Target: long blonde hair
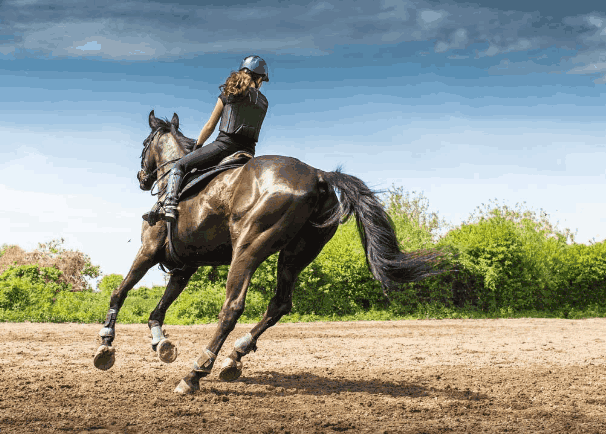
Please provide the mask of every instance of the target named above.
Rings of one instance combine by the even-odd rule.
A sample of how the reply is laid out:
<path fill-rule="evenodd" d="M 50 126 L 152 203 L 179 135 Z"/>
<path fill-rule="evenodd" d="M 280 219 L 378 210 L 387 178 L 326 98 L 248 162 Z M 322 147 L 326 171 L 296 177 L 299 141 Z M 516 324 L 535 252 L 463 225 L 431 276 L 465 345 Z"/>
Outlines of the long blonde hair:
<path fill-rule="evenodd" d="M 258 89 L 261 85 L 263 78 L 262 76 L 252 75 L 244 69 L 237 72 L 233 71 L 232 72 L 223 85 L 219 86 L 219 89 L 227 96 L 232 95 L 236 96 L 246 94 L 254 82 Z"/>

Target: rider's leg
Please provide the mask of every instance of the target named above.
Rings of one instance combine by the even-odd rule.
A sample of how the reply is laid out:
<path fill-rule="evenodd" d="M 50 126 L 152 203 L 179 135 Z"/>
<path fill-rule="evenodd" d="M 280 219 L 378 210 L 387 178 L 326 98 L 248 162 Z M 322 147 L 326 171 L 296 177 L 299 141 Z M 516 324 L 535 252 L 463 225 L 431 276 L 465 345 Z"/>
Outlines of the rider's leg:
<path fill-rule="evenodd" d="M 177 218 L 178 195 L 180 186 L 184 175 L 194 168 L 205 168 L 217 164 L 224 158 L 239 150 L 240 149 L 225 144 L 221 142 L 216 141 L 208 145 L 199 148 L 187 154 L 175 163 L 168 176 L 166 194 L 163 203 L 164 215 L 159 213 L 159 207 L 155 206 L 149 213 L 145 214 L 143 218 L 152 224 L 151 220 L 165 219 L 174 223 Z"/>
<path fill-rule="evenodd" d="M 175 224 L 177 217 L 178 194 L 181 183 L 185 172 L 182 164 L 176 164 L 174 168 L 170 172 L 168 176 L 166 194 L 163 205 L 164 211 L 164 219 Z"/>

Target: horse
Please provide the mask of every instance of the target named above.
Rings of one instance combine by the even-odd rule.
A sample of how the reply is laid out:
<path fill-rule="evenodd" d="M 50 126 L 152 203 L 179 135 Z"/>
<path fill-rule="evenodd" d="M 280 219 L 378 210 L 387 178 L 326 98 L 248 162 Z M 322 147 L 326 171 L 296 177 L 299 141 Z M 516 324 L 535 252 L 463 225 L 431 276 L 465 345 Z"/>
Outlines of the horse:
<path fill-rule="evenodd" d="M 242 358 L 251 351 L 256 350 L 259 337 L 291 310 L 295 282 L 301 271 L 313 261 L 336 232 L 339 225 L 354 214 L 370 271 L 382 284 L 385 292 L 403 283 L 415 281 L 440 272 L 436 266 L 439 253 L 430 251 L 404 253 L 400 250 L 393 226 L 378 197 L 358 178 L 342 173 L 340 169 L 330 172 L 319 170 L 291 157 L 269 155 L 254 157 L 242 166 L 224 171 L 208 182 L 200 192 L 182 198 L 178 206 L 178 219 L 174 227 L 163 221 L 152 226 L 146 221 L 142 222 L 141 246 L 127 275 L 111 295 L 107 317 L 99 334 L 102 342 L 94 358 L 94 365 L 100 369 L 110 369 L 115 360 L 114 340 L 116 319 L 128 293 L 152 266 L 160 264 L 172 270 L 164 294 L 149 317 L 148 325 L 152 336 L 152 347 L 162 362 L 171 363 L 177 356 L 177 348 L 164 334 L 162 328 L 167 310 L 187 285 L 190 278 L 200 266 L 229 265 L 225 299 L 220 312 L 216 329 L 206 348 L 196 361 L 192 370 L 176 386 L 175 393 L 189 394 L 199 390 L 199 380 L 210 374 L 220 350 L 244 310 L 248 286 L 255 270 L 271 255 L 279 252 L 276 290 L 263 317 L 248 333 L 237 340 L 232 351 L 221 366 L 219 378 L 224 381 L 233 381 L 241 375 L 243 367 Z M 170 122 L 157 118 L 152 109 L 148 120 L 151 131 L 143 143 L 141 170 L 137 176 L 142 190 L 153 190 L 155 184 L 161 197 L 166 185 L 166 176 L 175 161 L 193 149 L 195 141 L 184 136 L 179 129 L 179 119 L 176 112 Z"/>

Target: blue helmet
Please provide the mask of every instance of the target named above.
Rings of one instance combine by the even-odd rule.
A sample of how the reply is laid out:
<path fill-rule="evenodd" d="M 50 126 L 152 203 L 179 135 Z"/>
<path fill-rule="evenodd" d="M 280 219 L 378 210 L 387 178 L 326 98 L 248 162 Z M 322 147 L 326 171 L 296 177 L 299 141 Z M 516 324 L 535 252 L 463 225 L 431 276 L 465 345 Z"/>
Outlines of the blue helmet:
<path fill-rule="evenodd" d="M 239 70 L 245 69 L 253 73 L 263 77 L 263 81 L 269 81 L 268 71 L 267 64 L 261 57 L 254 55 L 246 57 L 241 63 Z"/>

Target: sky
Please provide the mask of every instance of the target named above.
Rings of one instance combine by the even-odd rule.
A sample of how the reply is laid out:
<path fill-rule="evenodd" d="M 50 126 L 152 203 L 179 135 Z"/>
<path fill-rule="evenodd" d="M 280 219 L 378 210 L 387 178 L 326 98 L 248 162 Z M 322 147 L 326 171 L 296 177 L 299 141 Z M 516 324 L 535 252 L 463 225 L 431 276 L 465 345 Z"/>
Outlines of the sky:
<path fill-rule="evenodd" d="M 426 196 L 431 210 L 456 226 L 479 206 L 495 199 L 510 206 L 525 202 L 528 209 L 547 211 L 552 222 L 575 231 L 578 243 L 606 239 L 606 107 L 606 17 L 602 1 L 551 2 L 526 0 L 434 1 L 279 1 L 76 1 L 2 0 L 0 8 L 0 244 L 16 244 L 28 250 L 52 239 L 65 238 L 65 247 L 85 251 L 105 274 L 126 274 L 140 246 L 141 215 L 156 202 L 136 181 L 143 141 L 150 132 L 146 117 L 153 108 L 157 116 L 170 119 L 176 111 L 184 134 L 195 139 L 217 102 L 218 87 L 248 54 L 261 55 L 269 64 L 270 80 L 262 89 L 270 104 L 257 147 L 257 155 L 286 154 L 327 172 L 342 164 L 345 172 L 360 178 L 378 192 L 399 186 Z M 164 274 L 154 267 L 141 282 L 145 285 L 164 284 Z"/>

